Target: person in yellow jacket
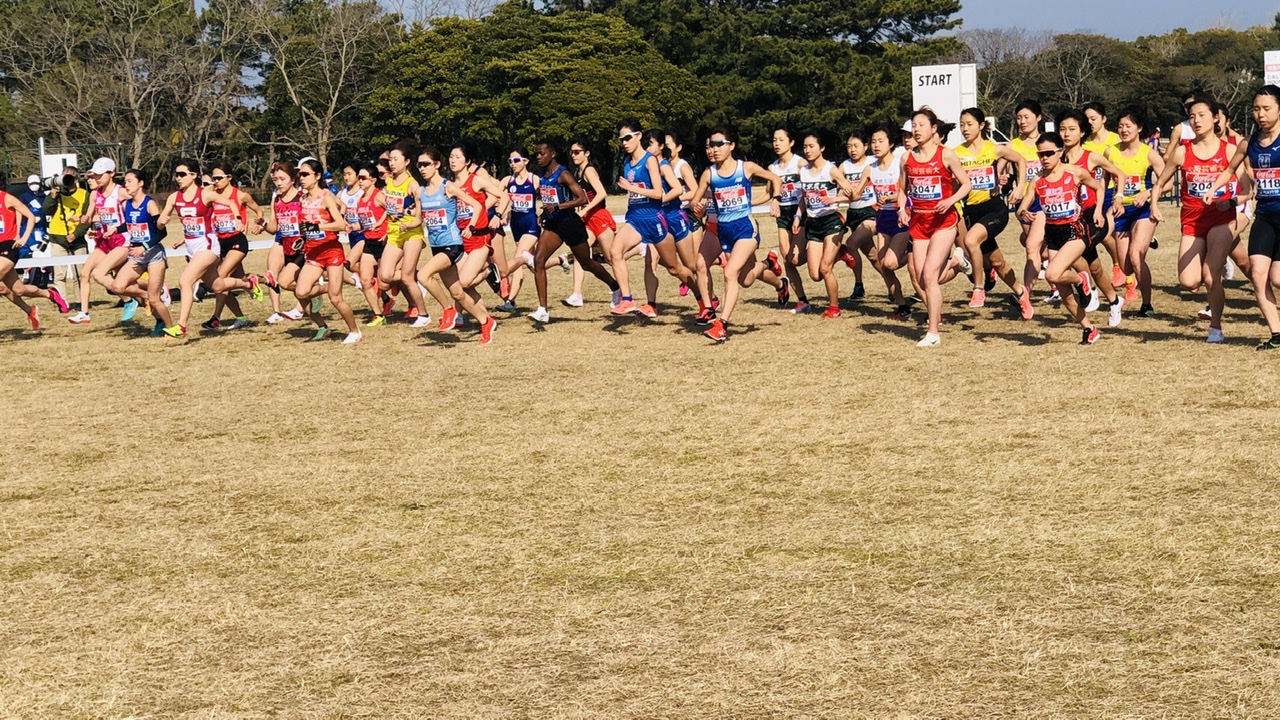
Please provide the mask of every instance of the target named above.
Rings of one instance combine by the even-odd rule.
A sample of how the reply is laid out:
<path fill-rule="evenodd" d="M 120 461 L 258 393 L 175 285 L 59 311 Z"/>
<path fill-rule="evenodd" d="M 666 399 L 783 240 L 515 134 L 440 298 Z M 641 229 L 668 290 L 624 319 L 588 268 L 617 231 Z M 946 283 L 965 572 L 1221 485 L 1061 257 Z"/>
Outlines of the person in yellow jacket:
<path fill-rule="evenodd" d="M 83 254 L 87 252 L 85 233 L 89 227 L 76 223 L 76 218 L 84 214 L 88 198 L 88 192 L 78 184 L 78 169 L 74 166 L 67 166 L 61 176 L 57 176 L 44 201 L 42 212 L 48 219 L 48 248 L 52 257 L 63 257 L 73 254 Z M 67 282 L 78 287 L 78 269 L 76 265 L 54 267 L 54 285 L 65 298 Z"/>

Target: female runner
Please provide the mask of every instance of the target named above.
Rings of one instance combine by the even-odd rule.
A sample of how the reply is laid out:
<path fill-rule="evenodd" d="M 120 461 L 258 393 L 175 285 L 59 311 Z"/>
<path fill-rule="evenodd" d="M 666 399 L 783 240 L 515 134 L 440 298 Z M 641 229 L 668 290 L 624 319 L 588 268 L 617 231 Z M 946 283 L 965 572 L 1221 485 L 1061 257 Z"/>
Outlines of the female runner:
<path fill-rule="evenodd" d="M 772 139 L 773 149 L 777 157 L 769 166 L 768 170 L 780 178 L 780 188 L 773 191 L 774 198 L 770 203 L 770 215 L 774 218 L 778 236 L 779 253 L 790 288 L 796 295 L 797 303 L 791 312 L 797 314 L 806 312 L 811 308 L 798 268 L 807 261 L 807 247 L 793 227 L 803 193 L 800 184 L 799 168 L 804 159 L 794 153 L 795 143 L 792 131 L 785 127 L 779 127 L 774 130 Z"/>
<path fill-rule="evenodd" d="M 1089 345 L 1097 342 L 1100 332 L 1088 319 L 1085 307 L 1088 297 L 1083 284 L 1086 275 L 1076 270 L 1076 266 L 1094 236 L 1082 223 L 1080 196 L 1085 187 L 1096 194 L 1103 192 L 1103 185 L 1088 171 L 1063 159 L 1064 141 L 1057 132 L 1041 134 L 1037 140 L 1037 158 L 1041 164 L 1040 175 L 1020 204 L 1019 211 L 1025 222 L 1032 222 L 1031 208 L 1038 200 L 1045 218 L 1044 241 L 1050 257 L 1045 276 L 1063 298 L 1063 306 L 1082 329 L 1081 344 Z M 1098 224 L 1102 218 L 1101 204 L 1093 204 L 1093 221 Z"/>
<path fill-rule="evenodd" d="M 612 257 L 612 248 L 617 228 L 615 220 L 605 205 L 607 194 L 598 172 L 592 164 L 589 141 L 579 137 L 570 145 L 570 155 L 575 179 L 585 192 L 588 202 L 577 210 L 589 233 L 590 241 L 596 244 L 607 263 Z M 585 272 L 580 265 L 576 265 L 573 272 L 573 293 L 562 301 L 566 306 L 579 307 L 583 306 L 582 287 Z M 621 295 L 616 290 L 610 304 L 616 305 Z"/>
<path fill-rule="evenodd" d="M 52 285 L 45 291 L 22 283 L 15 268 L 22 247 L 26 245 L 37 224 L 36 218 L 25 203 L 4 190 L 7 185 L 7 178 L 0 172 L 0 290 L 27 318 L 33 330 L 40 330 L 40 322 L 37 308 L 26 303 L 22 297 L 41 297 L 49 299 L 59 307 L 60 312 L 66 312 L 66 302 Z"/>
<path fill-rule="evenodd" d="M 417 267 L 424 243 L 420 214 L 415 201 L 420 189 L 409 171 L 410 162 L 417 156 L 415 145 L 408 141 L 400 141 L 389 151 L 387 162 L 390 173 L 378 202 L 385 208 L 389 222 L 383 256 L 379 263 L 379 282 L 384 289 L 401 288 L 410 305 L 406 318 L 412 318 L 412 327 L 427 327 L 431 321 L 422 292 L 416 281 Z"/>
<path fill-rule="evenodd" d="M 1257 346 L 1260 351 L 1280 349 L 1280 312 L 1277 308 L 1274 288 L 1280 284 L 1280 87 L 1269 84 L 1261 87 L 1254 97 L 1253 116 L 1258 129 L 1244 143 L 1239 144 L 1228 166 L 1215 180 L 1205 193 L 1203 202 L 1211 202 L 1220 188 L 1227 186 L 1232 175 L 1238 173 L 1242 164 L 1252 173 L 1256 203 L 1248 247 L 1250 275 L 1261 312 L 1271 334 L 1270 338 Z"/>
<path fill-rule="evenodd" d="M 685 266 L 694 270 L 697 280 L 696 288 L 702 298 L 713 298 L 709 268 L 717 262 L 720 255 L 719 243 L 706 240 L 703 219 L 690 212 L 690 204 L 699 181 L 690 164 L 683 156 L 683 145 L 676 134 L 667 131 L 664 141 L 673 169 L 681 184 L 683 191 L 679 198 L 680 206 L 691 228 L 685 240 L 677 240 L 676 246 L 682 262 Z M 707 305 L 702 314 L 702 320 L 709 324 L 714 314 L 714 307 Z M 686 294 L 691 290 L 687 285 L 680 285 L 680 295 Z M 773 281 L 779 289 L 783 285 L 775 277 Z M 789 299 L 789 290 L 785 296 Z M 668 213 L 669 222 L 672 216 Z"/>
<path fill-rule="evenodd" d="M 356 207 L 357 222 L 363 241 L 356 271 L 361 279 L 361 289 L 373 315 L 366 326 L 379 326 L 385 324 L 391 298 L 384 292 L 380 293 L 380 288 L 377 278 L 378 266 L 385 248 L 385 240 L 389 224 L 385 203 L 379 184 L 377 165 L 366 163 L 357 168 L 357 185 L 361 192 Z"/>
<path fill-rule="evenodd" d="M 985 115 L 981 109 L 975 107 L 962 110 L 959 125 L 964 141 L 953 148 L 970 180 L 972 188 L 963 205 L 964 222 L 967 228 L 962 243 L 972 263 L 974 283 L 969 308 L 985 307 L 986 287 L 979 284 L 987 278 L 989 268 L 1010 287 L 1020 304 L 1025 289 L 998 246 L 997 238 L 1008 224 L 1009 209 L 999 193 L 996 167 L 1000 160 L 1015 168 L 1017 177 L 1026 178 L 1026 161 L 1022 154 L 1005 145 L 998 145 L 990 140 Z M 1024 183 L 1016 183 L 1009 200 L 1015 207 L 1020 204 L 1026 188 Z"/>
<path fill-rule="evenodd" d="M 899 223 L 908 225 L 912 241 L 911 259 L 921 283 L 928 314 L 928 327 L 926 335 L 917 345 L 921 347 L 937 347 L 941 341 L 939 333 L 942 300 L 941 285 L 954 276 L 959 264 L 952 254 L 957 233 L 958 214 L 954 206 L 966 197 L 972 188 L 969 177 L 955 154 L 940 144 L 940 135 L 945 135 L 935 114 L 929 108 L 922 108 L 913 115 L 913 133 L 917 146 L 904 156 L 898 183 L 898 195 L 909 199 L 912 206 L 899 208 Z"/>
<path fill-rule="evenodd" d="M 1220 343 L 1224 341 L 1221 323 L 1225 299 L 1221 278 L 1231 248 L 1232 226 L 1236 219 L 1234 193 L 1224 182 L 1221 186 L 1215 182 L 1230 163 L 1230 144 L 1218 137 L 1215 131 L 1217 104 L 1205 98 L 1197 98 L 1192 102 L 1189 120 L 1193 138 L 1183 140 L 1173 153 L 1154 185 L 1162 188 L 1176 170 L 1181 172 L 1181 216 L 1182 236 L 1179 249 L 1178 281 L 1186 290 L 1197 290 L 1202 283 L 1206 286 L 1211 313 L 1207 342 Z M 1157 202 L 1151 209 L 1151 218 L 1158 223 L 1163 219 Z"/>
<path fill-rule="evenodd" d="M 842 172 L 825 158 L 825 147 L 817 131 L 809 131 L 802 136 L 802 153 L 805 161 L 799 168 L 799 177 L 804 201 L 792 222 L 791 235 L 797 238 L 803 224 L 806 241 L 806 256 L 810 278 L 824 283 L 828 297 L 828 306 L 821 316 L 826 319 L 840 318 L 838 281 L 834 271 L 834 264 L 839 253 L 844 222 L 835 205 L 854 196 L 852 187 Z"/>
<path fill-rule="evenodd" d="M 344 218 L 349 228 L 339 236 L 347 243 L 346 264 L 352 275 L 352 284 L 363 291 L 364 282 L 359 273 L 364 247 L 365 239 L 360 225 L 358 207 L 360 200 L 365 194 L 359 180 L 360 164 L 354 161 L 348 161 L 341 168 L 343 183 L 337 194 L 338 199 L 344 209 Z"/>
<path fill-rule="evenodd" d="M 129 297 L 137 301 L 145 300 L 156 323 L 150 335 L 154 337 L 162 337 L 166 328 L 173 325 L 171 314 L 162 297 L 167 267 L 167 258 L 157 219 L 160 214 L 159 204 L 145 192 L 151 177 L 143 170 L 129 169 L 124 176 L 124 193 L 126 197 L 122 211 L 129 242 L 128 261 L 116 274 L 111 291 L 119 296 Z M 139 279 L 144 272 L 147 276 L 146 288 L 139 287 Z"/>
<path fill-rule="evenodd" d="M 537 146 L 536 160 L 540 170 L 538 184 L 543 212 L 542 233 L 539 239 L 533 266 L 539 306 L 529 317 L 538 323 L 547 323 L 550 319 L 547 309 L 547 285 L 546 270 L 562 243 L 567 244 L 576 260 L 576 265 L 591 273 L 613 291 L 618 289 L 617 283 L 602 265 L 592 257 L 587 236 L 587 228 L 575 210 L 587 203 L 586 193 L 574 177 L 560 162 L 560 146 L 547 139 Z"/>
<path fill-rule="evenodd" d="M 503 283 L 493 276 L 501 275 L 502 280 L 506 278 L 497 268 L 489 269 L 492 264 L 505 265 L 505 253 L 500 254 L 496 249 L 502 242 L 493 242 L 496 234 L 488 210 L 498 204 L 507 202 L 506 191 L 491 176 L 474 162 L 476 152 L 471 142 L 460 142 L 451 149 L 448 160 L 454 183 L 464 192 L 475 198 L 481 209 L 475 211 L 469 204 L 458 208 L 456 222 L 463 239 L 465 258 L 456 266 L 460 280 L 475 302 L 481 302 L 480 295 L 473 289 L 488 276 L 490 288 L 501 295 Z M 476 221 L 472 222 L 472 213 L 478 213 Z"/>
<path fill-rule="evenodd" d="M 891 138 L 898 134 L 898 127 L 885 125 L 874 129 L 871 134 L 872 161 L 863 177 L 853 188 L 854 197 L 859 197 L 869 186 L 876 195 L 876 206 L 873 264 L 884 277 L 891 302 L 896 305 L 889 319 L 904 320 L 910 318 L 911 306 L 906 300 L 895 271 L 906 265 L 913 285 L 918 284 L 908 260 L 910 248 L 910 230 L 898 221 L 898 181 L 900 174 L 901 162 Z"/>
<path fill-rule="evenodd" d="M 1107 120 L 1105 107 L 1101 102 L 1092 101 L 1085 104 L 1081 109 L 1087 121 L 1087 129 L 1082 144 L 1085 149 L 1096 154 L 1104 155 L 1111 159 L 1112 148 L 1120 141 L 1117 134 L 1108 130 L 1106 126 Z M 1112 260 L 1112 285 L 1118 290 L 1124 286 L 1126 278 L 1123 274 L 1124 255 L 1119 252 L 1114 235 L 1114 227 L 1116 215 L 1112 211 L 1116 186 L 1111 178 L 1099 178 L 1106 186 L 1103 204 L 1104 219 L 1108 225 L 1108 232 L 1104 239 L 1103 244 Z"/>
<path fill-rule="evenodd" d="M 1102 247 L 1109 232 L 1106 207 L 1102 200 L 1102 194 L 1090 192 L 1086 189 L 1080 192 L 1081 211 L 1086 226 L 1092 233 L 1092 242 L 1088 244 L 1083 255 L 1083 260 L 1096 283 L 1096 289 L 1100 289 L 1109 303 L 1109 325 L 1115 327 L 1121 322 L 1121 313 L 1124 300 L 1115 291 L 1112 281 L 1113 273 L 1104 269 L 1098 254 L 1098 247 Z M 1107 157 L 1114 150 L 1108 146 L 1103 153 L 1095 153 L 1083 148 L 1082 141 L 1088 122 L 1083 113 L 1076 110 L 1068 110 L 1056 116 L 1057 131 L 1064 142 L 1063 161 L 1077 165 L 1094 174 L 1095 178 L 1105 187 L 1110 182 L 1106 179 L 1108 175 L 1122 186 L 1124 181 L 1122 174 Z M 1089 224 L 1094 205 L 1103 206 L 1103 219 L 1101 223 Z M 1086 310 L 1091 311 L 1097 308 L 1094 288 L 1089 288 L 1090 302 Z M 1111 211 L 1112 215 L 1120 213 L 1121 206 L 1117 204 Z"/>
<path fill-rule="evenodd" d="M 305 260 L 301 250 L 302 244 L 299 226 L 299 192 L 297 186 L 297 169 L 292 164 L 277 160 L 271 167 L 270 177 L 275 187 L 270 213 L 258 218 L 258 230 L 275 234 L 275 241 L 269 251 L 265 276 L 265 282 L 269 289 L 273 313 L 265 320 L 269 324 L 276 324 L 287 320 L 301 320 L 304 316 L 300 303 L 287 312 L 281 313 L 281 290 L 292 290 L 296 285 L 296 277 Z"/>
<path fill-rule="evenodd" d="M 245 234 L 248 224 L 248 212 L 255 214 L 255 225 L 264 213 L 250 195 L 240 192 L 234 183 L 229 165 L 223 162 L 212 164 L 210 178 L 213 184 L 210 191 L 230 201 L 230 206 L 215 205 L 213 209 L 213 225 L 218 238 L 221 259 L 211 288 L 216 295 L 215 306 L 211 320 L 201 325 L 207 329 L 215 329 L 221 326 L 220 315 L 223 305 L 229 306 L 236 318 L 228 328 L 235 329 L 246 327 L 248 323 L 235 296 L 231 294 L 234 290 L 248 290 L 253 300 L 260 301 L 264 297 L 257 276 L 252 274 L 246 276 L 242 264 L 249 250 L 248 240 Z"/>
<path fill-rule="evenodd" d="M 300 225 L 306 262 L 299 273 L 295 293 L 300 302 L 310 301 L 310 317 L 319 327 L 312 341 L 324 340 L 332 332 L 319 312 L 321 305 L 320 296 L 327 293 L 331 302 L 346 324 L 348 332 L 342 343 L 349 344 L 360 342 L 362 338 L 350 307 L 342 296 L 344 269 L 346 258 L 336 233 L 349 227 L 344 218 L 344 207 L 322 182 L 323 168 L 318 160 L 312 158 L 303 161 L 297 175 L 301 186 L 300 209 Z M 327 276 L 327 285 L 323 287 L 318 283 L 322 275 Z"/>
<path fill-rule="evenodd" d="M 849 300 L 858 301 L 865 297 L 862 264 L 857 262 L 857 255 L 860 251 L 870 260 L 874 251 L 875 217 L 875 189 L 866 184 L 859 196 L 853 198 L 849 201 L 844 223 L 848 235 L 839 252 L 842 260 L 854 271 L 855 283 Z M 865 175 L 872 161 L 868 154 L 868 138 L 865 131 L 857 130 L 851 132 L 846 141 L 847 158 L 841 163 L 840 169 L 851 185 L 857 185 Z"/>
<path fill-rule="evenodd" d="M 649 130 L 644 135 L 643 146 L 650 155 L 659 159 L 659 174 L 663 194 L 660 209 L 674 242 L 680 265 L 692 271 L 697 267 L 692 224 L 681 203 L 681 199 L 687 191 L 675 169 L 670 148 L 665 143 L 667 135 L 664 130 Z M 656 298 L 659 281 L 654 269 L 660 259 L 656 253 L 645 257 L 644 274 L 646 290 L 646 302 L 637 309 L 638 313 L 649 318 L 657 317 Z M 711 311 L 704 301 L 705 296 L 698 284 L 695 270 L 693 283 L 681 282 L 681 295 L 688 293 L 691 284 L 699 309 L 699 316 L 705 316 Z"/>
<path fill-rule="evenodd" d="M 120 189 L 114 182 L 115 162 L 107 158 L 99 158 L 94 163 L 87 177 L 92 187 L 92 204 L 84 215 L 76 219 L 77 224 L 90 223 L 95 237 L 95 246 L 80 272 L 80 311 L 67 320 L 74 324 L 86 324 L 90 322 L 89 308 L 90 304 L 91 280 L 95 281 L 104 288 L 110 288 L 112 284 L 111 274 L 126 262 L 128 254 L 127 241 L 123 233 L 123 226 L 120 208 L 122 201 Z M 122 315 L 122 323 L 130 320 L 137 308 L 136 300 L 126 299 Z"/>
<path fill-rule="evenodd" d="M 1044 251 L 1042 243 L 1045 221 L 1039 203 L 1031 189 L 1031 185 L 1040 177 L 1041 166 L 1037 153 L 1037 143 L 1042 131 L 1043 115 L 1040 104 L 1034 100 L 1024 100 L 1017 106 L 1014 114 L 1019 136 L 1010 141 L 1010 147 L 1024 158 L 1026 173 L 1024 177 L 1023 198 L 1032 198 L 1028 212 L 1018 214 L 1022 225 L 1020 240 L 1026 251 L 1026 259 L 1023 276 L 1023 291 L 1018 300 L 1023 320 L 1029 320 L 1035 315 L 1030 295 L 1041 270 Z"/>
<path fill-rule="evenodd" d="M 200 176 L 199 164 L 193 160 L 180 160 L 175 166 L 174 176 L 178 189 L 169 196 L 158 220 L 159 226 L 166 226 L 175 211 L 183 227 L 183 237 L 171 246 L 176 249 L 185 246 L 188 255 L 187 264 L 180 276 L 179 283 L 181 290 L 179 317 L 177 323 L 164 328 L 168 336 L 178 338 L 185 337 L 187 323 L 195 300 L 194 293 L 196 282 L 201 281 L 211 289 L 217 276 L 218 250 L 217 236 L 213 224 L 213 205 L 230 206 L 230 201 L 201 186 L 197 181 Z"/>
<path fill-rule="evenodd" d="M 626 161 L 617 186 L 628 193 L 628 207 L 624 224 L 618 231 L 611 262 L 622 296 L 612 311 L 616 316 L 638 311 L 631 294 L 626 262 L 627 252 L 643 244 L 658 253 L 658 262 L 680 281 L 692 286 L 696 281 L 693 272 L 680 263 L 665 217 L 660 210 L 665 194 L 662 189 L 662 177 L 658 158 L 646 151 L 642 139 L 642 129 L 638 121 L 629 118 L 618 125 L 619 139 Z"/>
<path fill-rule="evenodd" d="M 419 193 L 418 204 L 432 254 L 417 276 L 417 281 L 427 287 L 442 307 L 440 330 L 450 330 L 457 326 L 457 312 L 455 304 L 480 322 L 482 346 L 490 344 L 496 324 L 474 292 L 465 287 L 460 278 L 459 265 L 466 255 L 464 237 L 459 228 L 459 203 L 470 209 L 467 229 L 472 231 L 472 226 L 487 222 L 488 218 L 480 201 L 457 184 L 446 181 L 439 172 L 443 159 L 435 148 L 427 147 L 419 155 L 417 165 L 422 181 Z M 435 296 L 442 284 L 450 296 Z"/>
<path fill-rule="evenodd" d="M 1153 317 L 1151 271 L 1147 261 L 1147 254 L 1157 228 L 1150 212 L 1160 193 L 1153 190 L 1153 175 L 1157 176 L 1163 172 L 1164 162 L 1158 151 L 1142 141 L 1147 120 L 1145 114 L 1134 106 L 1125 110 L 1119 117 L 1118 126 L 1119 141 L 1111 155 L 1112 160 L 1124 177 L 1121 202 L 1122 212 L 1115 220 L 1114 228 L 1117 250 L 1124 263 L 1122 271 L 1125 277 L 1134 277 L 1134 283 L 1126 286 L 1125 303 L 1142 298 L 1138 314 L 1145 317 Z"/>
<path fill-rule="evenodd" d="M 759 230 L 751 215 L 752 181 L 757 178 L 765 180 L 775 190 L 783 185 L 779 177 L 751 162 L 736 158 L 738 138 L 735 130 L 722 126 L 714 129 L 709 137 L 711 166 L 703 172 L 694 195 L 694 206 L 705 205 L 704 197 L 710 192 L 716 215 L 716 235 L 727 258 L 725 265 L 725 298 L 720 310 L 721 317 L 713 321 L 704 334 L 719 343 L 728 340 L 728 328 L 739 297 L 739 288 L 749 288 L 768 268 L 767 263 L 756 260 L 755 252 L 759 244 Z"/>

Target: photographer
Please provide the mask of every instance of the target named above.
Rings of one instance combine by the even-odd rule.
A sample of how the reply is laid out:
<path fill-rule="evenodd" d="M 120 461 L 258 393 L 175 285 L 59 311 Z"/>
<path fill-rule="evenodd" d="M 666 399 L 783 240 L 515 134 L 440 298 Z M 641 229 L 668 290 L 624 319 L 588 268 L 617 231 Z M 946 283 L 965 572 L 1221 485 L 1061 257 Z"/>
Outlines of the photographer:
<path fill-rule="evenodd" d="M 89 226 L 79 224 L 76 219 L 85 212 L 89 193 L 78 185 L 78 169 L 74 166 L 67 166 L 61 176 L 47 178 L 44 183 L 47 192 L 40 213 L 48 219 L 48 236 L 50 256 L 59 257 L 88 252 L 85 236 Z M 79 274 L 75 264 L 54 268 L 53 284 L 61 294 L 66 296 L 66 282 L 78 283 Z"/>

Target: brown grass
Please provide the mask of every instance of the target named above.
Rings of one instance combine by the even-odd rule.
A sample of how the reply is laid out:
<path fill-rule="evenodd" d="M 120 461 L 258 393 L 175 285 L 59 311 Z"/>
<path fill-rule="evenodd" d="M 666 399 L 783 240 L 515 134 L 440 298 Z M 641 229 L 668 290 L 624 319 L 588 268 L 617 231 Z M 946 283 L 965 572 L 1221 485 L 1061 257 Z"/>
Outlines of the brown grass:
<path fill-rule="evenodd" d="M 1154 254 L 1159 320 L 1131 319 L 1088 349 L 1058 310 L 1026 323 L 966 308 L 963 280 L 948 286 L 944 347 L 925 352 L 912 346 L 924 329 L 894 326 L 875 280 L 864 308 L 833 322 L 775 311 L 764 289 L 751 290 L 734 340 L 719 348 L 688 330 L 686 303 L 663 282 L 668 311 L 656 321 L 612 320 L 598 284 L 582 310 L 552 308 L 557 321 L 541 332 L 519 316 L 501 321 L 494 347 L 478 347 L 473 326 L 455 337 L 395 325 L 369 330 L 361 347 L 305 344 L 291 329 L 265 326 L 177 343 L 123 333 L 104 300 L 89 328 L 70 326 L 42 307 L 50 327 L 40 338 L 23 331 L 13 308 L 0 313 L 9 384 L 0 439 L 0 716 L 28 718 L 683 717 L 1270 717 L 1280 705 L 1280 544 L 1276 358 L 1248 346 L 1263 335 L 1247 286 L 1230 284 L 1227 347 L 1206 347 L 1195 299 L 1172 290 L 1175 241 L 1166 229 Z M 568 294 L 564 276 L 553 273 L 553 297 Z"/>

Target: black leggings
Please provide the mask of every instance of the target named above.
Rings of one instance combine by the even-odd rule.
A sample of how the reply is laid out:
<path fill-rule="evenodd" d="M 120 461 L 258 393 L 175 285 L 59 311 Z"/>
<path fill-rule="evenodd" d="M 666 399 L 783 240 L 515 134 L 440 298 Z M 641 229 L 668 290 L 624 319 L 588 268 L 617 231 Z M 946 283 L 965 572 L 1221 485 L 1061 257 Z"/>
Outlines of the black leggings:
<path fill-rule="evenodd" d="M 1248 252 L 1249 256 L 1262 255 L 1269 257 L 1272 261 L 1280 261 L 1280 215 L 1257 213 L 1254 219 L 1248 242 Z"/>

